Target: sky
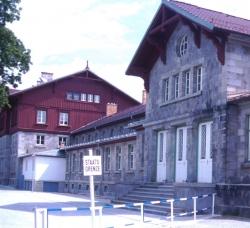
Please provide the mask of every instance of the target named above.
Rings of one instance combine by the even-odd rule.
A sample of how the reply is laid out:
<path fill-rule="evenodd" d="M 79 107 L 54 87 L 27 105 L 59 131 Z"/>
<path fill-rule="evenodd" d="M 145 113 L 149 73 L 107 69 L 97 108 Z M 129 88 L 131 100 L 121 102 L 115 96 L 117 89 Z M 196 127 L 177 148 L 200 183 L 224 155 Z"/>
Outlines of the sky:
<path fill-rule="evenodd" d="M 21 0 L 21 6 L 22 8 L 20 21 L 15 22 L 9 25 L 19 39 L 24 43 L 25 47 L 31 50 L 31 58 L 32 64 L 29 72 L 22 77 L 22 84 L 17 88 L 22 89 L 35 85 L 42 72 L 50 72 L 54 74 L 54 79 L 85 69 L 88 59 L 90 70 L 136 99 L 141 101 L 143 86 L 143 81 L 140 77 L 125 76 L 125 72 L 132 58 L 157 10 L 161 3 L 161 0 L 54 0 Z M 250 20 L 250 0 L 239 0 L 235 1 L 225 0 L 181 0 L 185 2 L 206 8 L 245 18 Z"/>

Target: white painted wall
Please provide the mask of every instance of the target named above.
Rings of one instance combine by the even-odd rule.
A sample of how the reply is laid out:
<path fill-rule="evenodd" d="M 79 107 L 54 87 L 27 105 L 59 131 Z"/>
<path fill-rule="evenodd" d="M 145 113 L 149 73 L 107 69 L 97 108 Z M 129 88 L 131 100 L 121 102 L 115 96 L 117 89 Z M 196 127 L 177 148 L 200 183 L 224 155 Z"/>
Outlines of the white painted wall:
<path fill-rule="evenodd" d="M 33 174 L 36 181 L 64 181 L 65 179 L 66 165 L 66 158 L 50 157 L 34 156 L 36 157 L 27 157 L 23 159 L 23 173 L 25 180 L 29 179 L 29 180 L 33 179 Z M 34 170 L 33 168 L 33 162 L 35 162 Z"/>

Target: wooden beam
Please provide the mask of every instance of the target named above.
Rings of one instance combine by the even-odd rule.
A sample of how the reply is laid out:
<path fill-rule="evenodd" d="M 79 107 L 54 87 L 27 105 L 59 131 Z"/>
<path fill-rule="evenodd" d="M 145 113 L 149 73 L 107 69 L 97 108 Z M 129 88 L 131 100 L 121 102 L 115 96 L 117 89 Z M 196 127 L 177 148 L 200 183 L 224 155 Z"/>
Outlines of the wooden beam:
<path fill-rule="evenodd" d="M 196 44 L 197 48 L 200 48 L 201 44 L 201 29 L 200 27 L 195 25 L 191 22 L 187 20 L 182 17 L 181 20 L 183 23 L 184 24 L 188 26 L 189 26 L 190 30 L 193 32 L 194 36 L 194 43 Z"/>
<path fill-rule="evenodd" d="M 207 30 L 202 30 L 202 31 L 208 39 L 210 39 L 214 45 L 217 49 L 217 57 L 218 59 L 221 63 L 223 66 L 225 63 L 225 46 L 227 38 L 228 37 L 224 34 L 221 34 L 217 35 L 211 32 L 205 31 Z"/>
<path fill-rule="evenodd" d="M 159 25 L 155 27 L 152 29 L 151 30 L 149 33 L 151 35 L 153 35 L 161 31 L 162 31 L 162 29 L 168 25 L 172 24 L 176 22 L 180 19 L 180 17 L 177 13 L 176 15 L 167 20 L 166 20 Z"/>

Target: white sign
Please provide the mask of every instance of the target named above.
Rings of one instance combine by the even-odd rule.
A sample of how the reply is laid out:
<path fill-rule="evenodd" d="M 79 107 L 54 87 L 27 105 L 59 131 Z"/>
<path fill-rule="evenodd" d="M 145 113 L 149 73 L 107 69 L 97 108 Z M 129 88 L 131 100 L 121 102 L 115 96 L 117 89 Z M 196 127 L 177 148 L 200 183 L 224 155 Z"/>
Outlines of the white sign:
<path fill-rule="evenodd" d="M 83 166 L 84 170 L 84 176 L 101 175 L 102 175 L 102 169 L 101 160 L 101 156 L 84 156 Z"/>

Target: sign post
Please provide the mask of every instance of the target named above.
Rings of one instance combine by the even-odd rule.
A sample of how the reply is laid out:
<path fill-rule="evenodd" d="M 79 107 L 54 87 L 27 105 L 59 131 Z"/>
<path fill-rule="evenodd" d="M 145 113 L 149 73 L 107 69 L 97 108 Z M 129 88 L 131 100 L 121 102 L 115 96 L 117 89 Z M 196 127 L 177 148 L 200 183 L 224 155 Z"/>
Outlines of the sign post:
<path fill-rule="evenodd" d="M 102 175 L 101 158 L 101 156 L 93 156 L 93 150 L 91 149 L 89 149 L 89 156 L 84 156 L 83 166 L 84 170 L 84 176 L 89 176 L 90 186 L 90 192 L 91 206 L 92 228 L 94 228 L 95 210 L 95 204 L 94 185 L 94 175 Z"/>

